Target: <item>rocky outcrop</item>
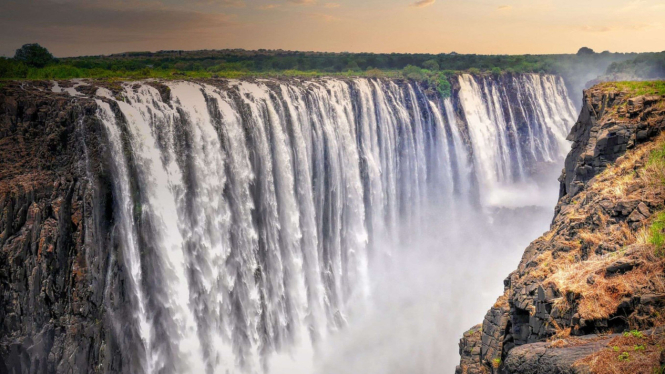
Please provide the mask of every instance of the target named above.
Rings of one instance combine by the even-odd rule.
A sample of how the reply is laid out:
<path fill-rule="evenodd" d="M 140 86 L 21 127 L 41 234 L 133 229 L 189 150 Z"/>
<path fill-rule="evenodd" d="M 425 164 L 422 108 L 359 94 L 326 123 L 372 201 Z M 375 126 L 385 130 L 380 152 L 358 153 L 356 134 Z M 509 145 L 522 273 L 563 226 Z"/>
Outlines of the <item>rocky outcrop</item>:
<path fill-rule="evenodd" d="M 73 100 L 70 95 L 47 92 L 48 86 L 37 83 L 29 88 L 10 82 L 0 93 L 0 373 L 89 373 L 105 371 L 121 371 L 120 353 L 113 337 L 109 314 L 118 309 L 112 305 L 122 302 L 122 280 L 114 259 L 110 257 L 112 217 L 109 174 L 99 124 L 94 115 L 96 108 L 93 101 Z"/>
<path fill-rule="evenodd" d="M 504 280 L 505 292 L 487 314 L 480 332 L 474 328 L 464 335 L 460 343 L 461 362 L 455 373 L 499 372 L 504 373 L 576 373 L 597 371 L 594 367 L 584 364 L 584 359 L 607 348 L 611 334 L 631 330 L 643 330 L 664 324 L 660 317 L 665 307 L 665 290 L 662 286 L 664 262 L 652 245 L 643 239 L 650 233 L 646 229 L 663 207 L 665 192 L 662 181 L 663 169 L 657 170 L 649 160 L 653 150 L 665 144 L 662 134 L 665 124 L 665 98 L 659 95 L 635 95 L 607 84 L 586 91 L 582 111 L 568 138 L 574 142 L 561 177 L 561 193 L 550 231 L 528 246 L 517 269 Z"/>
<path fill-rule="evenodd" d="M 662 119 L 664 110 L 653 104 L 661 103 L 661 97 L 657 95 L 643 95 L 631 98 L 627 98 L 625 93 L 610 91 L 606 92 L 597 88 L 586 91 L 585 100 L 578 120 L 567 139 L 573 142 L 572 148 L 565 161 L 565 168 L 561 178 L 561 196 L 577 194 L 584 187 L 586 183 L 601 172 L 609 165 L 613 163 L 629 149 L 658 135 L 663 129 Z"/>

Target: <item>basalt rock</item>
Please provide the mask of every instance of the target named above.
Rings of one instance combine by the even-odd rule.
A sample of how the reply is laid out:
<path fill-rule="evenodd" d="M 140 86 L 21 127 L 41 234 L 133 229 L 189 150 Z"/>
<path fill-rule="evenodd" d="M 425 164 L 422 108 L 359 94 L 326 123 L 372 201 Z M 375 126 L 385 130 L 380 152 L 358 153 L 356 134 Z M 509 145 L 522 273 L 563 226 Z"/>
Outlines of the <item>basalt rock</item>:
<path fill-rule="evenodd" d="M 585 275 L 580 281 L 589 290 L 597 289 L 607 282 L 619 282 L 626 277 L 643 274 L 647 277 L 663 274 L 662 260 L 650 255 L 649 249 L 637 243 L 635 238 L 657 211 L 662 210 L 665 199 L 662 190 L 655 190 L 646 183 L 635 181 L 647 162 L 648 152 L 640 150 L 654 148 L 654 140 L 665 130 L 665 115 L 661 109 L 665 104 L 665 98 L 658 95 L 632 96 L 628 93 L 597 86 L 586 91 L 580 115 L 568 138 L 573 144 L 560 179 L 560 197 L 550 231 L 527 247 L 517 270 L 504 280 L 505 293 L 497 304 L 507 304 L 498 309 L 496 305 L 487 312 L 479 338 L 473 339 L 466 337 L 460 341 L 461 363 L 457 372 L 546 373 L 584 373 L 591 369 L 579 364 L 579 360 L 605 348 L 611 334 L 631 329 L 647 329 L 658 325 L 663 306 L 662 291 L 658 285 L 648 284 L 624 292 L 623 299 L 616 300 L 616 296 L 607 296 L 607 307 L 602 312 L 592 313 L 582 303 L 584 295 L 570 291 L 562 292 L 552 272 L 572 266 Z M 553 346 L 550 342 L 569 335 L 576 336 L 576 345 Z M 624 180 L 602 172 L 614 166 L 623 170 Z M 480 339 L 479 355 L 468 355 L 469 347 L 477 348 Z M 586 273 L 584 266 L 597 266 Z"/>
<path fill-rule="evenodd" d="M 88 373 L 102 371 L 121 372 L 122 368 L 108 315 L 114 308 L 112 299 L 122 300 L 122 276 L 109 253 L 112 221 L 108 167 L 102 141 L 100 125 L 96 119 L 94 102 L 83 100 L 73 101 L 69 95 L 47 92 L 37 84 L 30 89 L 16 87 L 17 83 L 12 83 L 0 91 L 0 373 Z"/>

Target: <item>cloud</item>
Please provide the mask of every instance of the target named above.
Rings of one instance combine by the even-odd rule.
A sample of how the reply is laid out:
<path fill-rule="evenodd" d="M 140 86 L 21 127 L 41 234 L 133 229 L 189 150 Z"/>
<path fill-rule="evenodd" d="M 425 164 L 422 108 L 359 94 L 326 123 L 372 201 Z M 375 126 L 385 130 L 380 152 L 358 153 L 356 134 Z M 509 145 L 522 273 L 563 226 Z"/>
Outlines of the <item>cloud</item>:
<path fill-rule="evenodd" d="M 325 22 L 334 22 L 341 21 L 341 18 L 327 14 L 321 13 L 308 13 L 308 17 L 315 19 Z"/>
<path fill-rule="evenodd" d="M 297 5 L 311 5 L 316 4 L 317 0 L 287 0 L 287 3 Z"/>
<path fill-rule="evenodd" d="M 282 5 L 278 4 L 265 4 L 267 5 L 262 5 L 257 7 L 257 9 L 262 10 L 269 10 L 278 8 Z"/>
<path fill-rule="evenodd" d="M 412 7 L 421 8 L 429 6 L 435 3 L 436 0 L 420 0 L 415 2 L 410 5 Z"/>
<path fill-rule="evenodd" d="M 586 32 L 596 33 L 600 33 L 609 32 L 615 30 L 615 28 L 614 27 L 606 26 L 598 26 L 584 25 L 578 28 L 581 29 L 579 30 Z"/>
<path fill-rule="evenodd" d="M 219 5 L 227 7 L 231 7 L 242 8 L 246 6 L 244 0 L 194 0 L 199 3 L 203 3 L 213 5 Z"/>
<path fill-rule="evenodd" d="M 580 30 L 584 32 L 595 33 L 603 33 L 617 31 L 640 31 L 660 27 L 656 24 L 638 23 L 640 24 L 634 24 L 614 25 L 610 26 L 604 25 L 585 25 L 577 27 Z"/>
<path fill-rule="evenodd" d="M 326 8 L 331 8 L 329 9 L 336 8 L 340 7 L 340 4 L 336 3 L 328 3 L 324 4 L 325 9 Z"/>
<path fill-rule="evenodd" d="M 513 7 L 509 5 L 502 5 L 498 6 L 497 10 L 500 11 L 507 11 L 512 9 Z"/>

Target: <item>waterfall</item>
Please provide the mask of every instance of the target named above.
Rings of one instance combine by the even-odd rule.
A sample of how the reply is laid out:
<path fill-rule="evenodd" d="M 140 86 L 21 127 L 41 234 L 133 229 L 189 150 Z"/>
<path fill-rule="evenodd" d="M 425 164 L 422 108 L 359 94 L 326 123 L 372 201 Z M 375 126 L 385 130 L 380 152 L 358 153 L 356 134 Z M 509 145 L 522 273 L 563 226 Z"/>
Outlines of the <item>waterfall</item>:
<path fill-rule="evenodd" d="M 130 82 L 115 94 L 100 88 L 96 98 L 99 118 L 105 128 L 114 174 L 115 213 L 124 269 L 127 273 L 131 318 L 122 322 L 135 332 L 124 341 L 131 348 L 130 373 L 259 373 L 287 367 L 294 357 L 315 356 L 327 339 L 342 332 L 366 308 L 371 308 L 376 268 L 395 262 L 424 231 L 433 216 L 453 217 L 456 211 L 502 206 L 500 191 L 530 183 L 540 163 L 561 161 L 568 147 L 565 137 L 575 118 L 562 79 L 553 76 L 525 75 L 499 78 L 461 75 L 451 98 L 444 98 L 415 82 L 372 79 L 236 80 L 209 82 Z"/>

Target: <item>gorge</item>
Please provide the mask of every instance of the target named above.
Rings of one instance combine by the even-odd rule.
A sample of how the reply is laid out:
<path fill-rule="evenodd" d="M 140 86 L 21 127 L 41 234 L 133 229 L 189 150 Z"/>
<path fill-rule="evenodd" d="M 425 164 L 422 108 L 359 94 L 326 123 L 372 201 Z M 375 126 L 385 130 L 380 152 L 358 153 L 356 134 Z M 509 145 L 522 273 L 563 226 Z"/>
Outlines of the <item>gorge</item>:
<path fill-rule="evenodd" d="M 121 82 L 95 80 L 12 82 L 0 88 L 0 276 L 3 302 L 0 311 L 0 372 L 17 373 L 278 373 L 437 372 L 442 366 L 452 372 L 458 359 L 455 343 L 468 322 L 483 315 L 478 310 L 465 317 L 461 297 L 491 304 L 496 294 L 479 295 L 480 285 L 502 279 L 519 259 L 523 246 L 546 230 L 558 195 L 556 179 L 570 146 L 566 138 L 577 116 L 561 77 L 535 74 L 463 74 L 453 77 L 450 98 L 412 80 L 363 78 L 154 80 Z M 367 347 L 349 345 L 347 334 L 393 342 L 408 338 L 414 331 L 443 339 L 439 361 L 394 366 L 386 351 L 398 357 L 409 349 L 395 344 L 378 353 Z M 421 294 L 409 287 L 415 281 L 445 316 L 440 332 L 411 324 L 408 311 L 416 313 Z M 472 279 L 485 271 L 490 279 Z M 516 261 L 497 265 L 505 257 Z"/>

